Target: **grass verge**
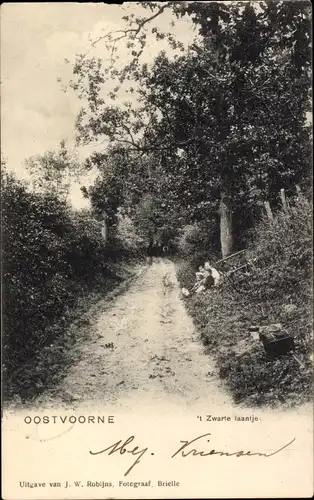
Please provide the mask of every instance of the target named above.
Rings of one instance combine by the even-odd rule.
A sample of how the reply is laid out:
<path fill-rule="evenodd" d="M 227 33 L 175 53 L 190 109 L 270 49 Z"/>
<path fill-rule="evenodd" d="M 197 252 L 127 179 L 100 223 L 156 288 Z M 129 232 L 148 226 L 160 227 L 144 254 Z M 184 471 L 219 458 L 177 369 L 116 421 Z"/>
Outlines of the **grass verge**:
<path fill-rule="evenodd" d="M 290 208 L 288 213 L 280 212 L 272 224 L 265 220 L 257 227 L 254 240 L 248 250 L 249 254 L 257 258 L 256 268 L 235 288 L 225 283 L 219 288 L 209 290 L 202 294 L 185 299 L 186 307 L 191 315 L 204 343 L 216 360 L 220 377 L 224 379 L 236 402 L 248 406 L 280 406 L 291 407 L 312 400 L 313 353 L 312 306 L 312 250 L 311 227 L 312 213 L 310 205 L 304 198 Z M 281 323 L 288 333 L 294 336 L 295 352 L 271 360 L 266 356 L 262 343 L 258 340 L 252 340 L 248 332 L 251 325 L 267 325 L 271 323 Z M 181 262 L 177 267 L 178 278 L 182 287 L 190 288 L 194 282 L 195 270 L 188 262 Z"/>

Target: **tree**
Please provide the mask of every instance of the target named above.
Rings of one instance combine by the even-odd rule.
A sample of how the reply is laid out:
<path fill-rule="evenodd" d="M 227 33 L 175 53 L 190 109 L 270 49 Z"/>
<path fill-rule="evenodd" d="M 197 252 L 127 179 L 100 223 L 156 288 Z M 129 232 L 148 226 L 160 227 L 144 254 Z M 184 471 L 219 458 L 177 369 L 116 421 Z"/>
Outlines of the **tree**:
<path fill-rule="evenodd" d="M 161 242 L 166 240 L 175 232 L 174 228 L 179 225 L 178 212 L 171 199 L 171 191 L 173 187 L 170 177 L 164 169 L 160 158 L 150 153 L 140 155 L 135 151 L 120 146 L 110 147 L 103 153 L 94 153 L 88 160 L 88 169 L 92 166 L 97 167 L 99 174 L 94 184 L 87 193 L 89 197 L 95 214 L 101 217 L 106 213 L 108 228 L 115 229 L 118 221 L 118 216 L 131 217 L 136 228 L 146 242 L 151 238 Z"/>
<path fill-rule="evenodd" d="M 308 173 L 310 147 L 305 122 L 305 114 L 308 104 L 308 73 L 298 74 L 287 53 L 279 54 L 251 65 L 227 62 L 217 71 L 216 55 L 207 49 L 206 40 L 204 44 L 192 47 L 189 54 L 171 62 L 163 54 L 158 58 L 150 73 L 140 85 L 145 88 L 147 101 L 158 110 L 161 118 L 154 132 L 155 141 L 174 147 L 179 144 L 184 153 L 178 174 L 181 178 L 181 196 L 188 200 L 196 213 L 201 207 L 210 209 L 210 201 L 220 200 L 222 254 L 227 255 L 232 250 L 232 236 L 231 213 L 248 195 L 263 196 L 273 200 L 281 187 L 289 187 Z"/>
<path fill-rule="evenodd" d="M 31 185 L 36 192 L 53 194 L 62 200 L 66 200 L 69 194 L 72 181 L 77 180 L 83 172 L 83 168 L 75 152 L 71 154 L 68 149 L 65 141 L 61 141 L 57 151 L 48 151 L 41 155 L 36 155 L 29 158 L 25 161 L 25 165 L 31 176 Z"/>
<path fill-rule="evenodd" d="M 105 136 L 110 143 L 124 145 L 139 161 L 143 154 L 150 154 L 160 166 L 165 185 L 170 184 L 167 194 L 173 202 L 178 202 L 186 217 L 192 221 L 198 217 L 213 217 L 213 211 L 220 210 L 221 253 L 225 256 L 232 251 L 234 229 L 232 215 L 237 209 L 261 196 L 273 199 L 280 187 L 287 187 L 306 176 L 308 171 L 310 145 L 306 125 L 306 114 L 309 104 L 310 74 L 310 29 L 309 6 L 307 2 L 264 2 L 227 5 L 213 2 L 169 2 L 163 5 L 145 2 L 143 6 L 155 13 L 142 19 L 128 18 L 126 30 L 121 35 L 110 34 L 106 40 L 114 46 L 122 36 L 129 37 L 134 61 L 119 72 L 114 66 L 101 70 L 101 61 L 82 57 L 77 61 L 74 69 L 80 78 L 79 89 L 85 89 L 86 106 L 79 116 L 78 125 L 79 136 L 85 140 Z M 161 54 L 151 68 L 139 65 L 140 52 L 145 48 L 146 39 L 142 30 L 151 20 L 162 14 L 166 8 L 171 8 L 177 17 L 188 15 L 198 28 L 198 37 L 187 53 L 172 60 Z M 100 87 L 109 75 L 121 82 L 128 78 L 138 83 L 139 106 L 133 109 L 128 102 L 125 107 L 109 106 L 99 97 Z M 156 37 L 167 37 L 173 48 L 183 49 L 170 34 L 161 33 L 154 28 Z M 87 78 L 89 86 L 83 87 Z M 139 50 L 134 49 L 138 42 Z"/>

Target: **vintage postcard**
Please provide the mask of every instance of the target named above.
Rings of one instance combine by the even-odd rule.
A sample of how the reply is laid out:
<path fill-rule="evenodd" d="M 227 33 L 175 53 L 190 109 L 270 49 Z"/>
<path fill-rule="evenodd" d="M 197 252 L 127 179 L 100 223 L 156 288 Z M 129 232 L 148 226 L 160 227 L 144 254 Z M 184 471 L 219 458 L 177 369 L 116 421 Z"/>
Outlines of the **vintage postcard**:
<path fill-rule="evenodd" d="M 199 498 L 307 498 L 313 495 L 313 416 L 312 395 L 313 363 L 312 289 L 312 91 L 311 40 L 312 14 L 310 1 L 281 1 L 86 3 L 3 3 L 1 10 L 1 131 L 2 297 L 3 444 L 2 497 L 6 500 L 37 500 Z"/>

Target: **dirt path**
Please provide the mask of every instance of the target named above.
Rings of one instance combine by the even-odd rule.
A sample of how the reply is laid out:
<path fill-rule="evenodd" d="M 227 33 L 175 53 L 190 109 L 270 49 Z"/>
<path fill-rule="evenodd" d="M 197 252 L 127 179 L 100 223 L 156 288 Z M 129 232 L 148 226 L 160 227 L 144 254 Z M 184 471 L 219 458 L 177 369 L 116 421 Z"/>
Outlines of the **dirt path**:
<path fill-rule="evenodd" d="M 149 267 L 143 268 L 128 290 L 114 300 L 109 308 L 104 299 L 104 306 L 92 320 L 88 339 L 75 345 L 71 353 L 75 362 L 60 386 L 53 393 L 41 395 L 36 402 L 36 406 L 41 407 L 57 406 L 68 407 L 97 406 L 101 403 L 131 410 L 144 404 L 153 406 L 157 403 L 178 406 L 190 406 L 198 402 L 209 405 L 231 405 L 231 399 L 219 387 L 218 379 L 213 372 L 214 368 L 213 361 L 206 355 L 182 301 L 173 263 L 167 260 L 158 259 Z"/>

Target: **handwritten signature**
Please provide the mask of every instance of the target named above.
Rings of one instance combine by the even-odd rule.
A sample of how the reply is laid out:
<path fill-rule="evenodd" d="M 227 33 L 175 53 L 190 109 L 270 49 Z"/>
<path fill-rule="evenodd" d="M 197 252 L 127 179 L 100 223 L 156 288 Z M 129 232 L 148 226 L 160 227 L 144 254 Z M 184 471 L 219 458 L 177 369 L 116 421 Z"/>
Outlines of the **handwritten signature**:
<path fill-rule="evenodd" d="M 215 455 L 229 457 L 251 457 L 255 456 L 268 458 L 277 454 L 292 444 L 296 440 L 294 438 L 286 444 L 275 450 L 269 453 L 258 451 L 253 452 L 240 450 L 232 452 L 228 451 L 221 451 L 213 449 L 209 451 L 199 450 L 194 447 L 196 442 L 196 446 L 202 445 L 202 449 L 204 446 L 205 437 L 207 443 L 210 442 L 211 433 L 205 433 L 189 441 L 188 440 L 180 441 L 183 444 L 172 454 L 170 458 L 179 457 L 185 458 L 189 456 L 197 456 L 206 457 Z M 139 450 L 139 446 L 134 445 L 135 436 L 131 436 L 123 442 L 120 440 L 104 449 L 97 451 L 90 451 L 90 455 L 98 455 L 108 452 L 108 456 L 118 452 L 120 455 L 129 454 L 137 458 L 136 459 L 127 470 L 123 476 L 127 476 L 136 465 L 139 464 L 144 455 L 148 452 L 148 446 Z M 152 452 L 151 455 L 155 455 Z"/>

